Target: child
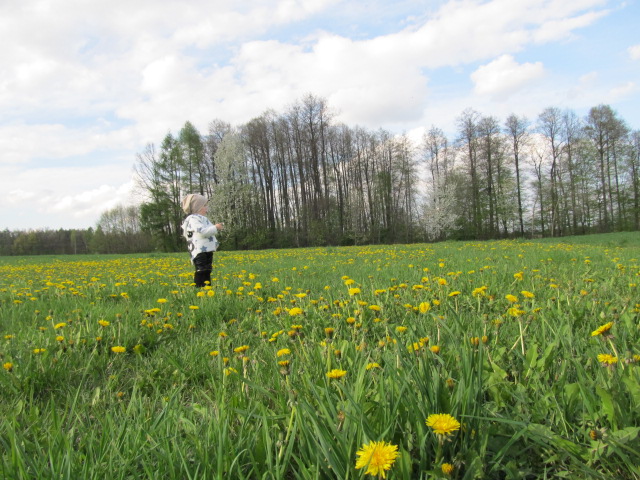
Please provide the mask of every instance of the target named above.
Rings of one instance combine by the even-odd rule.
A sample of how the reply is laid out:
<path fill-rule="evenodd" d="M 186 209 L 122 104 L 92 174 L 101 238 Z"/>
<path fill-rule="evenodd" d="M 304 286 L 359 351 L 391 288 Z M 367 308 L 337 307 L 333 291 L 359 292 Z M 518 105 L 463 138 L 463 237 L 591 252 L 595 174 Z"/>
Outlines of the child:
<path fill-rule="evenodd" d="M 224 228 L 224 224 L 220 223 L 213 225 L 206 216 L 208 205 L 208 199 L 202 195 L 196 194 L 189 194 L 183 199 L 182 207 L 187 216 L 182 225 L 183 234 L 187 241 L 192 263 L 195 267 L 194 282 L 197 287 L 204 287 L 207 283 L 211 284 L 211 276 L 213 256 L 213 252 L 217 250 L 219 243 L 216 238 L 215 235 Z"/>

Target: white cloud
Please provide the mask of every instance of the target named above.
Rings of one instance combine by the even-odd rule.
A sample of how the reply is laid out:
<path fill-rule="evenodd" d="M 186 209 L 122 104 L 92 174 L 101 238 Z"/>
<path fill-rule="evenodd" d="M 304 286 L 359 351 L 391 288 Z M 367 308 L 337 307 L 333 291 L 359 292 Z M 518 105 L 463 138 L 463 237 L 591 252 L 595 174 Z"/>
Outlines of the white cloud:
<path fill-rule="evenodd" d="M 512 107 L 498 101 L 526 87 L 528 97 L 518 101 L 518 107 L 531 109 L 565 100 L 574 78 L 557 78 L 540 63 L 517 63 L 514 57 L 529 46 L 578 39 L 576 33 L 610 13 L 605 8 L 612 0 L 445 0 L 425 14 L 424 2 L 349 2 L 345 0 L 248 0 L 242 3 L 225 0 L 162 1 L 98 0 L 90 2 L 25 0 L 0 3 L 0 43 L 13 46 L 4 50 L 0 70 L 0 192 L 11 192 L 24 203 L 30 202 L 55 227 L 66 212 L 73 219 L 72 205 L 88 205 L 75 211 L 90 212 L 94 204 L 104 208 L 128 180 L 135 155 L 147 142 L 159 143 L 168 130 L 177 130 L 188 120 L 204 133 L 210 121 L 217 118 L 239 125 L 271 108 L 281 112 L 307 92 L 324 97 L 344 122 L 375 128 L 413 129 L 421 123 L 452 124 L 452 117 L 468 106 L 496 113 Z M 594 103 L 633 92 L 636 85 L 602 86 L 596 77 L 587 89 L 586 79 L 573 94 L 582 102 L 604 95 Z M 475 89 L 450 90 L 431 81 L 442 70 L 457 69 L 466 74 L 470 64 L 485 63 L 472 74 Z M 338 32 L 328 20 L 352 13 L 361 16 L 344 18 L 343 25 L 353 24 L 354 38 L 347 37 L 347 26 Z M 386 24 L 388 15 L 403 7 L 413 14 Z M 79 177 L 105 177 L 103 182 L 78 182 Z M 632 59 L 640 56 L 638 44 L 628 50 Z M 97 170 L 71 168 L 83 162 Z M 384 25 L 385 35 L 367 27 Z M 42 185 L 36 176 L 48 178 Z M 0 193 L 0 206 L 7 202 Z"/>
<path fill-rule="evenodd" d="M 640 44 L 632 46 L 630 46 L 627 51 L 628 51 L 629 57 L 633 60 L 640 60 Z"/>
<path fill-rule="evenodd" d="M 109 166 L 97 167 L 63 167 L 40 168 L 28 171 L 20 171 L 12 167 L 0 168 L 0 228 L 20 229 L 38 226 L 44 228 L 85 228 L 95 225 L 101 213 L 120 204 L 127 205 L 137 202 L 133 194 L 134 186 L 131 169 L 124 172 L 125 181 L 122 183 L 122 171 Z"/>
<path fill-rule="evenodd" d="M 475 85 L 475 92 L 480 95 L 489 95 L 494 98 L 503 100 L 513 93 L 539 79 L 544 75 L 544 68 L 541 62 L 518 64 L 511 55 L 503 55 L 488 64 L 481 66 L 471 74 L 471 78 Z"/>
<path fill-rule="evenodd" d="M 580 76 L 578 80 L 580 86 L 587 87 L 592 86 L 597 82 L 599 78 L 599 74 L 595 71 L 592 71 Z"/>
<path fill-rule="evenodd" d="M 611 89 L 609 92 L 609 101 L 614 102 L 619 100 L 627 96 L 632 93 L 638 89 L 636 83 L 632 81 L 628 81 Z"/>
<path fill-rule="evenodd" d="M 597 20 L 609 12 L 603 9 L 603 11 L 591 12 L 573 17 L 554 19 L 544 23 L 534 34 L 533 38 L 536 43 L 549 43 L 547 42 L 574 38 L 574 30 L 591 25 Z"/>
<path fill-rule="evenodd" d="M 126 129 L 106 130 L 100 121 L 98 125 L 84 128 L 71 128 L 61 124 L 32 125 L 23 123 L 18 124 L 0 125 L 0 165 L 7 164 L 21 164 L 34 166 L 34 162 L 53 161 L 85 155 L 94 154 L 102 150 L 112 150 L 111 161 L 118 155 L 115 151 L 135 148 L 137 146 L 135 129 Z"/>

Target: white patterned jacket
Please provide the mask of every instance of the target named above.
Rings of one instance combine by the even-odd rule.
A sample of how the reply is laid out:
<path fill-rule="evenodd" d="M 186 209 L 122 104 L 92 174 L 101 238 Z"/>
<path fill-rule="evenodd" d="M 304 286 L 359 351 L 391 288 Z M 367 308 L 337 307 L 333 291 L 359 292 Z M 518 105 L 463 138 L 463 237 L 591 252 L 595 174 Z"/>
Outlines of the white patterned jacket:
<path fill-rule="evenodd" d="M 205 216 L 197 214 L 188 215 L 182 224 L 183 235 L 187 241 L 188 247 L 192 261 L 199 253 L 216 251 L 219 245 L 219 243 L 215 235 L 219 232 L 216 226 Z"/>

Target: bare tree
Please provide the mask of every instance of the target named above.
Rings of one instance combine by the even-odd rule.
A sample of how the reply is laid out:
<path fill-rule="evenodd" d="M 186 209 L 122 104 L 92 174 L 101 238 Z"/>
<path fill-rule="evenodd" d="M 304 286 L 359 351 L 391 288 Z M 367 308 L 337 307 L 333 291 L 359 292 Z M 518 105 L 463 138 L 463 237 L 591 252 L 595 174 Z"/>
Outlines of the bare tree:
<path fill-rule="evenodd" d="M 509 139 L 514 162 L 516 177 L 516 188 L 518 211 L 518 220 L 520 236 L 524 237 L 525 234 L 523 216 L 523 211 L 521 169 L 520 163 L 522 153 L 527 144 L 529 134 L 528 130 L 529 126 L 529 121 L 524 117 L 519 117 L 514 114 L 510 114 L 505 123 L 505 132 Z"/>
<path fill-rule="evenodd" d="M 549 176 L 550 180 L 550 208 L 551 218 L 550 222 L 551 232 L 551 236 L 558 236 L 562 234 L 560 223 L 560 213 L 559 208 L 560 204 L 559 189 L 560 178 L 559 171 L 559 163 L 563 145 L 561 138 L 561 125 L 562 115 L 560 110 L 556 107 L 549 107 L 544 109 L 538 118 L 538 129 L 548 143 L 548 151 L 551 159 Z"/>

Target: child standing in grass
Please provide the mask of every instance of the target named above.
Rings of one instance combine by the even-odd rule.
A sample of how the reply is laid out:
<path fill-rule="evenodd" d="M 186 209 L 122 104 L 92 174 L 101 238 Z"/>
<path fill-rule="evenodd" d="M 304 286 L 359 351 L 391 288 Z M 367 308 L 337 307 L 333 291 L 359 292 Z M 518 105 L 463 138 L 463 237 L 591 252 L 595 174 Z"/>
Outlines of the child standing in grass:
<path fill-rule="evenodd" d="M 188 249 L 191 255 L 191 261 L 195 268 L 194 281 L 196 287 L 204 287 L 207 283 L 211 284 L 211 276 L 213 256 L 213 252 L 217 250 L 219 244 L 215 235 L 225 227 L 222 223 L 213 224 L 206 216 L 208 208 L 208 199 L 202 195 L 198 194 L 189 194 L 183 199 L 182 207 L 187 216 L 182 225 L 183 234 L 188 244 Z"/>

